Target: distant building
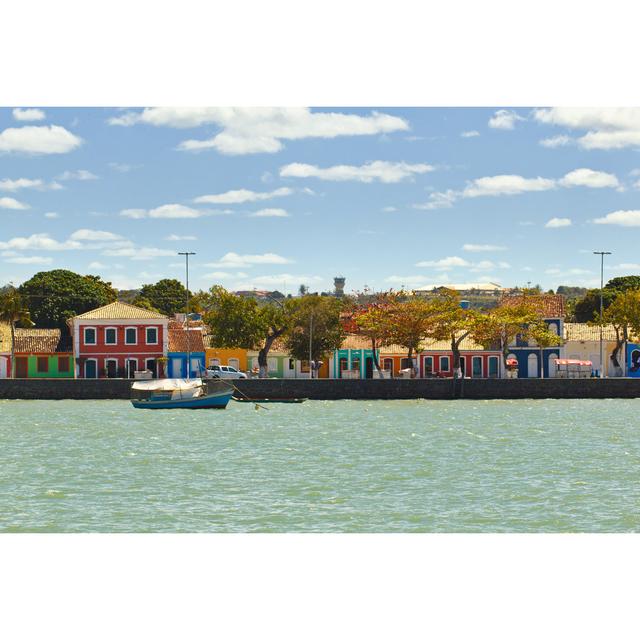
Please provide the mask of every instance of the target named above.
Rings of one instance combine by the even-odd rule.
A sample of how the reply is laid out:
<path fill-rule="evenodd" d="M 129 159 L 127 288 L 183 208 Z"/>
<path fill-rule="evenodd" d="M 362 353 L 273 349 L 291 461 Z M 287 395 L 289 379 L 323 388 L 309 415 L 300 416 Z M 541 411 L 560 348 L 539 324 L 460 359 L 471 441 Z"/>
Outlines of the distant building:
<path fill-rule="evenodd" d="M 344 290 L 346 278 L 342 276 L 334 277 L 334 295 L 337 297 L 344 297 Z"/>
<path fill-rule="evenodd" d="M 430 284 L 414 289 L 413 293 L 417 295 L 427 295 L 436 294 L 443 289 L 450 289 L 455 291 L 464 296 L 484 295 L 499 296 L 505 292 L 505 288 L 498 284 L 490 282 L 477 282 L 473 283 L 454 284 L 452 283 L 436 284 Z"/>

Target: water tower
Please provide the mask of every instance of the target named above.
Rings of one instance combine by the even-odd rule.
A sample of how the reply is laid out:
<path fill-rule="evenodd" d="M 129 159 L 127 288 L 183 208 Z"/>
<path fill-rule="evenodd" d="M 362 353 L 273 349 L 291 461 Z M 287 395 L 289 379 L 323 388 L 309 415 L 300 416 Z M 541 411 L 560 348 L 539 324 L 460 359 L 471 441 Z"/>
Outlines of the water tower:
<path fill-rule="evenodd" d="M 346 278 L 341 276 L 337 276 L 339 277 L 334 277 L 334 289 L 335 287 L 334 295 L 337 297 L 344 297 L 344 290 Z"/>

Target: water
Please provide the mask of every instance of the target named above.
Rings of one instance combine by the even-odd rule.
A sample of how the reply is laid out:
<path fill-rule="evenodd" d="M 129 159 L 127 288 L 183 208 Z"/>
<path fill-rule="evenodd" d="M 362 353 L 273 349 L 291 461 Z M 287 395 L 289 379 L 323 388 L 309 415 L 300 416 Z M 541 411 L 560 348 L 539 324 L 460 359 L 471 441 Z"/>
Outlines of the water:
<path fill-rule="evenodd" d="M 308 401 L 301 405 L 270 405 L 268 410 L 255 410 L 252 405 L 231 403 L 226 411 L 136 411 L 126 401 L 0 401 L 0 532 L 610 532 L 640 531 L 640 429 L 633 418 L 640 408 L 636 400 L 450 401 Z"/>

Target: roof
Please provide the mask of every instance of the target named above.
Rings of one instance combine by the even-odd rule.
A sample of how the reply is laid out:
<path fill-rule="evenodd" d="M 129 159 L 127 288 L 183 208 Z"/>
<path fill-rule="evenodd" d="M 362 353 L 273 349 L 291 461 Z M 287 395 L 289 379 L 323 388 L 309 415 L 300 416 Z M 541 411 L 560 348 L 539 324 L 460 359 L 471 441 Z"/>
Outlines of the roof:
<path fill-rule="evenodd" d="M 519 294 L 507 294 L 502 297 L 500 301 L 500 306 L 515 306 L 527 302 L 532 303 L 539 314 L 544 318 L 564 318 L 565 314 L 565 301 L 564 296 L 557 294 L 533 294 L 535 295 L 517 293 Z"/>
<path fill-rule="evenodd" d="M 498 284 L 490 282 L 474 282 L 475 283 L 452 284 L 454 283 L 430 284 L 425 285 L 412 289 L 415 291 L 427 292 L 443 288 L 451 289 L 457 291 L 469 291 L 473 290 L 492 291 L 498 292 L 504 290 L 502 286 Z"/>
<path fill-rule="evenodd" d="M 62 335 L 61 329 L 16 328 L 15 333 L 15 353 L 70 353 L 72 349 L 71 337 L 67 335 Z"/>
<path fill-rule="evenodd" d="M 564 323 L 564 336 L 565 340 L 576 341 L 600 341 L 600 327 L 591 325 L 584 323 Z M 603 327 L 603 339 L 609 341 L 616 341 L 616 333 L 613 325 L 607 325 Z"/>
<path fill-rule="evenodd" d="M 203 338 L 202 323 L 190 321 L 188 331 L 181 322 L 174 321 L 170 321 L 168 327 L 168 352 L 205 352 L 205 346 Z"/>
<path fill-rule="evenodd" d="M 84 313 L 73 317 L 71 320 L 84 319 L 130 319 L 134 320 L 139 319 L 165 319 L 168 317 L 158 312 L 153 311 L 122 302 L 117 301 L 109 304 Z"/>
<path fill-rule="evenodd" d="M 11 352 L 11 330 L 9 322 L 0 322 L 0 352 Z"/>

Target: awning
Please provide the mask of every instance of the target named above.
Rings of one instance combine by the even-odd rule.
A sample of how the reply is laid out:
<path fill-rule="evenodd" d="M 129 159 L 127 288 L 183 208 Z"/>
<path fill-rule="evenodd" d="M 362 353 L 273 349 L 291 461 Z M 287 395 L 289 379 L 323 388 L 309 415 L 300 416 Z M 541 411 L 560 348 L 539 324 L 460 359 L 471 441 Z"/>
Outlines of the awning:
<path fill-rule="evenodd" d="M 573 365 L 592 366 L 592 362 L 587 360 L 583 361 L 584 360 L 568 359 L 556 359 L 555 362 L 559 365 Z"/>

